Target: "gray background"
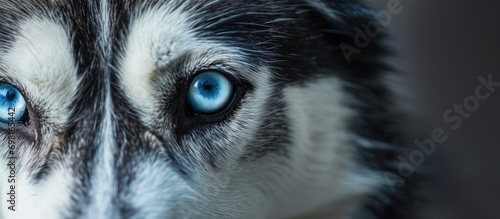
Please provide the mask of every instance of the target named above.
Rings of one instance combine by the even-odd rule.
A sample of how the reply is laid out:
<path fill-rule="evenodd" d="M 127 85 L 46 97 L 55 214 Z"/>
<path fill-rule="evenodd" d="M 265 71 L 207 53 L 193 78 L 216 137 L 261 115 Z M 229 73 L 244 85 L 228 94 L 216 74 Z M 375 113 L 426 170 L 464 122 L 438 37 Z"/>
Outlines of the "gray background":
<path fill-rule="evenodd" d="M 442 168 L 435 179 L 443 185 L 437 189 L 444 192 L 444 199 L 429 206 L 419 207 L 422 211 L 429 214 L 418 218 L 457 218 L 500 219 L 500 87 L 488 100 L 480 102 L 478 110 L 472 113 L 470 118 L 463 120 L 462 126 L 456 130 L 452 130 L 450 124 L 444 122 L 442 118 L 445 111 L 452 108 L 455 103 L 462 103 L 467 96 L 475 94 L 475 88 L 481 83 L 476 79 L 481 75 L 486 78 L 492 73 L 494 81 L 500 82 L 500 5 L 499 1 L 443 0 L 399 0 L 404 8 L 401 13 L 393 16 L 389 26 L 392 33 L 397 55 L 393 62 L 408 80 L 405 86 L 409 94 L 406 98 L 411 104 L 408 110 L 415 113 L 417 120 L 425 124 L 421 131 L 424 137 L 430 137 L 433 129 L 442 128 L 448 136 L 448 140 L 438 146 L 437 153 L 431 156 L 440 160 Z M 388 0 L 370 1 L 377 10 L 386 9 Z"/>

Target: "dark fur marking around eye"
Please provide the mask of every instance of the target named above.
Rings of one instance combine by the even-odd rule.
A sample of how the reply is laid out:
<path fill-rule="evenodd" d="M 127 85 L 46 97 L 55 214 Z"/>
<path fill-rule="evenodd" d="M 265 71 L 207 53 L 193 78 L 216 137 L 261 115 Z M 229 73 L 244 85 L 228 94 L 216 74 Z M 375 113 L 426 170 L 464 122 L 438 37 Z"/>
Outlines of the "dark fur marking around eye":
<path fill-rule="evenodd" d="M 339 91 L 352 99 L 345 107 L 354 112 L 354 119 L 348 123 L 348 133 L 379 143 L 394 146 L 395 150 L 366 149 L 353 142 L 355 163 L 380 175 L 385 171 L 397 174 L 397 170 L 390 164 L 404 145 L 404 133 L 398 129 L 400 116 L 391 110 L 393 98 L 383 82 L 383 72 L 391 69 L 384 63 L 384 57 L 390 53 L 382 42 L 386 35 L 381 34 L 349 64 L 345 60 L 338 44 L 353 41 L 356 27 L 374 19 L 370 11 L 354 1 L 341 0 L 327 1 L 302 0 L 292 1 L 279 0 L 273 1 L 218 1 L 209 6 L 204 0 L 182 1 L 110 1 L 107 9 L 95 1 L 8 2 L 12 10 L 0 7 L 0 52 L 9 48 L 16 35 L 16 19 L 29 19 L 38 14 L 48 17 L 71 34 L 72 58 L 76 64 L 76 72 L 81 81 L 75 98 L 68 109 L 70 120 L 62 129 L 50 134 L 58 137 L 60 145 L 49 150 L 49 155 L 39 155 L 40 159 L 45 159 L 33 173 L 33 185 L 44 183 L 58 166 L 66 165 L 64 171 L 72 175 L 67 210 L 72 218 L 84 218 L 96 194 L 89 193 L 97 183 L 93 180 L 96 174 L 110 180 L 100 185 L 113 190 L 110 195 L 115 212 L 113 216 L 124 218 L 138 216 L 142 208 L 150 207 L 151 203 L 139 203 L 127 199 L 144 177 L 151 181 L 169 177 L 188 186 L 195 184 L 194 179 L 204 174 L 217 174 L 234 167 L 228 167 L 228 161 L 237 160 L 233 165 L 257 164 L 265 158 L 275 158 L 285 163 L 293 154 L 293 124 L 283 90 L 287 87 L 298 87 L 323 78 L 337 78 L 345 84 Z M 196 72 L 222 66 L 232 60 L 219 60 L 213 63 L 188 69 L 182 64 L 193 60 L 189 53 L 171 62 L 169 67 L 156 66 L 149 82 L 154 89 L 153 101 L 139 104 L 154 104 L 154 112 L 144 113 L 135 107 L 121 86 L 119 55 L 125 53 L 130 23 L 151 9 L 165 6 L 172 10 L 182 9 L 188 16 L 188 22 L 195 22 L 190 27 L 197 37 L 236 49 L 239 62 L 247 65 L 241 69 L 228 69 L 236 72 L 231 80 L 237 88 L 233 104 L 229 104 L 226 110 L 214 115 L 205 115 L 195 112 L 186 105 L 186 89 Z M 391 192 L 385 187 L 371 193 L 370 200 L 360 214 L 372 215 L 386 219 L 397 218 L 396 202 L 407 204 L 412 177 L 395 191 Z M 260 122 L 251 133 L 243 132 L 245 120 L 236 116 L 251 103 L 252 98 L 259 99 L 265 110 L 254 118 Z M 252 74 L 269 74 L 270 95 L 255 97 L 261 88 L 253 81 L 246 79 L 242 69 L 251 70 Z M 102 144 L 112 151 L 109 166 L 111 173 L 99 168 Z M 176 188 L 166 182 L 154 195 L 145 200 L 172 195 Z M 103 36 L 102 10 L 109 10 L 109 36 Z M 245 143 L 232 148 L 242 133 L 250 135 Z M 140 176 L 143 165 L 155 170 Z M 234 148 L 240 149 L 237 156 L 231 157 Z M 111 124 L 107 127 L 101 126 L 106 118 Z M 259 67 L 264 67 L 270 72 L 258 72 Z M 112 143 L 102 143 L 103 139 L 112 139 Z M 40 146 L 52 147 L 51 141 Z M 176 51 L 165 50 L 170 56 Z M 220 198 L 216 195 L 201 198 Z M 183 202 L 176 195 L 173 200 Z M 233 137 L 232 141 L 223 141 Z"/>

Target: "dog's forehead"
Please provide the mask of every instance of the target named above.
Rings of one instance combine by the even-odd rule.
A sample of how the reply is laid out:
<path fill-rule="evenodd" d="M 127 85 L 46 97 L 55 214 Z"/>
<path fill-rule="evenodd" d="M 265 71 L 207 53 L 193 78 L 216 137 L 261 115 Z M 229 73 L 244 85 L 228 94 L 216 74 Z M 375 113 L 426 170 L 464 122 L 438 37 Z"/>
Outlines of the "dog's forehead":
<path fill-rule="evenodd" d="M 272 43 L 269 36 L 261 37 L 270 33 L 280 37 L 280 32 L 271 30 L 272 25 L 259 25 L 265 22 L 260 20 L 273 21 L 273 25 L 282 21 L 277 15 L 263 12 L 267 7 L 243 2 L 238 9 L 235 4 L 222 1 L 178 1 L 126 2 L 102 1 L 94 4 L 89 2 L 47 1 L 36 5 L 32 2 L 19 3 L 10 1 L 0 7 L 0 29 L 5 31 L 0 32 L 0 77 L 5 78 L 20 89 L 34 110 L 35 119 L 41 119 L 41 123 L 58 132 L 48 134 L 61 137 L 61 144 L 83 144 L 60 133 L 75 131 L 70 127 L 77 126 L 75 130 L 84 130 L 81 135 L 93 136 L 89 141 L 101 143 L 97 135 L 110 132 L 108 127 L 101 128 L 103 121 L 110 121 L 135 127 L 145 125 L 136 118 L 154 120 L 159 111 L 149 107 L 160 100 L 155 94 L 153 79 L 159 76 L 158 70 L 181 58 L 183 62 L 180 72 L 184 77 L 171 77 L 171 71 L 164 71 L 161 75 L 163 81 L 171 80 L 173 85 L 187 79 L 199 65 L 206 67 L 215 62 L 223 60 L 249 81 L 261 87 L 259 103 L 264 101 L 269 88 L 265 88 L 273 74 L 269 67 L 253 60 L 268 59 L 270 52 L 259 48 L 267 48 L 267 43 Z M 173 108 L 171 103 L 163 103 L 162 108 Z M 164 86 L 160 93 L 175 89 Z M 214 9 L 219 5 L 224 5 L 217 13 Z M 123 130 L 118 128 L 111 131 L 115 134 Z M 249 112 L 241 112 L 241 118 Z M 276 48 L 276 41 L 270 48 Z M 140 127 L 146 129 L 153 127 Z"/>
<path fill-rule="evenodd" d="M 10 82 L 20 88 L 31 102 L 38 103 L 42 102 L 54 107 L 49 113 L 57 116 L 59 119 L 56 123 L 62 124 L 67 118 L 67 114 L 63 109 L 68 108 L 73 96 L 76 92 L 78 85 L 77 67 L 72 56 L 71 37 L 66 28 L 59 23 L 49 19 L 39 18 L 41 19 L 27 19 L 19 22 L 16 36 L 8 49 L 2 49 L 0 56 L 0 77 L 4 79 L 10 79 Z"/>
<path fill-rule="evenodd" d="M 326 194 L 322 188 L 330 188 L 343 194 L 363 192 L 378 183 L 350 173 L 355 149 L 351 138 L 372 134 L 371 127 L 378 127 L 385 118 L 364 117 L 364 114 L 385 115 L 386 101 L 376 101 L 385 98 L 377 80 L 380 54 L 378 41 L 374 40 L 351 66 L 347 66 L 337 43 L 344 40 L 352 43 L 357 40 L 351 27 L 362 26 L 362 15 L 348 18 L 359 11 L 349 8 L 351 1 L 281 0 L 124 0 L 87 0 L 79 1 L 57 0 L 0 0 L 0 82 L 15 85 L 27 101 L 31 124 L 25 126 L 38 128 L 35 140 L 22 141 L 19 148 L 20 176 L 20 218 L 33 218 L 22 214 L 43 215 L 53 218 L 111 218 L 115 215 L 157 218 L 166 216 L 192 218 L 184 214 L 193 210 L 210 218 L 219 218 L 230 215 L 237 218 L 255 209 L 248 204 L 268 204 L 260 199 L 267 191 L 266 185 L 277 187 L 279 178 L 294 188 L 321 185 L 313 194 Z M 185 119 L 189 99 L 185 97 L 196 73 L 219 70 L 240 88 L 231 105 L 230 114 L 221 121 L 197 123 L 198 115 Z M 313 179 L 325 172 L 339 174 L 323 182 L 306 183 L 310 172 Z M 336 168 L 332 170 L 302 167 L 302 161 Z M 293 209 L 305 197 L 300 194 L 282 208 Z M 185 123 L 188 129 L 177 132 L 178 127 Z M 292 177 L 292 169 L 304 172 Z M 286 194 L 288 188 L 284 188 L 274 194 Z M 205 209 L 204 201 L 216 202 Z M 162 209 L 152 203 L 165 204 Z"/>
<path fill-rule="evenodd" d="M 96 77 L 95 69 L 115 68 L 111 72 L 119 75 L 125 89 L 137 91 L 131 93 L 137 100 L 144 99 L 145 90 L 136 90 L 140 88 L 147 88 L 152 75 L 159 64 L 164 64 L 192 50 L 206 50 L 217 46 L 214 39 L 229 39 L 223 34 L 239 34 L 234 40 L 241 38 L 242 33 L 250 36 L 252 29 L 259 25 L 251 25 L 245 16 L 252 14 L 255 24 L 259 16 L 253 16 L 260 13 L 264 16 L 267 7 L 242 2 L 237 5 L 222 1 L 178 0 L 176 1 L 149 1 L 145 2 L 133 1 L 124 2 L 102 1 L 95 3 L 83 1 L 79 2 L 57 1 L 23 2 L 7 1 L 0 9 L 3 15 L 0 23 L 1 37 L 0 48 L 2 52 L 1 64 L 5 67 L 1 72 L 12 78 L 29 82 L 43 90 L 51 87 L 74 88 L 81 76 Z M 223 27 L 228 24 L 240 25 L 239 29 L 227 30 L 234 27 Z M 58 91 L 46 92 L 53 96 Z M 246 46 L 252 46 L 250 42 Z"/>
<path fill-rule="evenodd" d="M 262 4 L 248 1 L 237 2 L 194 0 L 159 1 L 19 1 L 7 0 L 0 5 L 0 76 L 21 89 L 30 102 L 50 108 L 47 112 L 52 113 L 54 121 L 65 121 L 60 116 L 69 116 L 71 107 L 89 107 L 103 103 L 103 98 L 96 98 L 112 83 L 121 89 L 136 102 L 146 99 L 152 76 L 157 68 L 166 64 L 187 52 L 198 51 L 197 58 L 201 57 L 200 52 L 210 53 L 212 59 L 236 60 L 244 56 L 264 60 L 269 58 L 270 51 L 275 50 L 284 39 L 280 37 L 283 33 L 275 29 L 277 23 L 287 21 L 277 12 L 270 13 L 273 4 L 280 4 L 277 0 Z M 260 67 L 257 62 L 244 61 L 253 65 L 255 71 Z M 228 46 L 222 49 L 221 42 Z M 206 64 L 212 61 L 205 58 Z M 194 66 L 198 63 L 190 62 Z"/>

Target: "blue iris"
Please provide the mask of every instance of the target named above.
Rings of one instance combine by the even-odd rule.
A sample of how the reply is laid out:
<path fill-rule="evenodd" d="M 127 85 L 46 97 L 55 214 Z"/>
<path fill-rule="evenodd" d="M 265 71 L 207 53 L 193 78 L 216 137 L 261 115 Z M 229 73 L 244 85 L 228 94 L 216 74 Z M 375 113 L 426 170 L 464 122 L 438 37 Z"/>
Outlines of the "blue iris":
<path fill-rule="evenodd" d="M 188 93 L 188 100 L 192 108 L 196 111 L 200 113 L 209 114 L 216 113 L 224 108 L 231 101 L 234 94 L 233 87 L 231 83 L 226 77 L 219 73 L 214 71 L 210 71 L 201 74 L 195 77 L 190 86 Z"/>
<path fill-rule="evenodd" d="M 21 120 L 26 111 L 27 106 L 25 101 L 21 93 L 14 87 L 8 84 L 0 83 L 0 122 L 8 123 L 9 122 L 17 122 Z"/>

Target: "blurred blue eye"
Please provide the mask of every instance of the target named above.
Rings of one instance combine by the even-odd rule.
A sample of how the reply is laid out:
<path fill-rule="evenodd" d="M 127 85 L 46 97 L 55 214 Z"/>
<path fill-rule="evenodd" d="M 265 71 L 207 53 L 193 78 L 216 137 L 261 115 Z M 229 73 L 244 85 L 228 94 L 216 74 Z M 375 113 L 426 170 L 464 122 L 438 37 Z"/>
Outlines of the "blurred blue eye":
<path fill-rule="evenodd" d="M 27 107 L 26 103 L 21 93 L 14 87 L 8 84 L 0 83 L 0 122 L 8 123 L 11 122 L 17 122 L 21 120 L 26 111 Z"/>
<path fill-rule="evenodd" d="M 194 78 L 190 86 L 188 93 L 188 101 L 192 108 L 199 113 L 208 114 L 216 113 L 225 108 L 232 99 L 234 95 L 233 85 L 231 83 L 226 77 L 219 73 L 214 71 L 210 71 L 201 74 Z"/>

